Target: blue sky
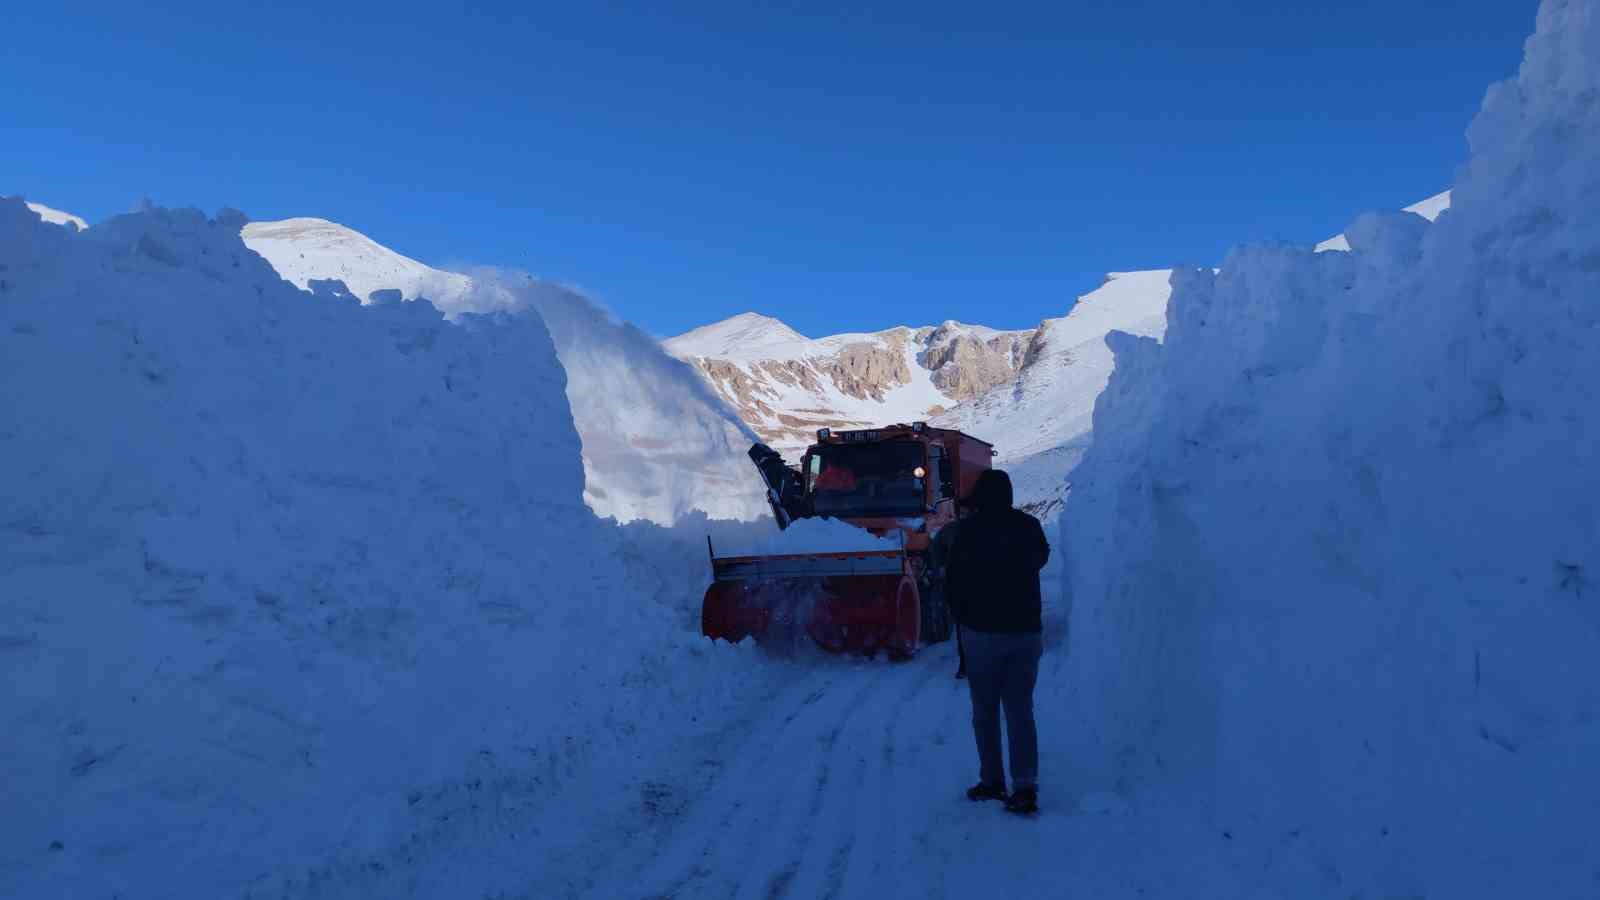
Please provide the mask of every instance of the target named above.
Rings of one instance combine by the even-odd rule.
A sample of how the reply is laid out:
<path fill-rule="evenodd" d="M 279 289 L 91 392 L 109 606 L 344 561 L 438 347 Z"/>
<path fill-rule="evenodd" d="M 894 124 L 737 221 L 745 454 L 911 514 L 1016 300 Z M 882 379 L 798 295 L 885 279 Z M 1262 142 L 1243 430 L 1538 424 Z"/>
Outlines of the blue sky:
<path fill-rule="evenodd" d="M 1260 0 L 1225 3 L 1067 0 L 1045 4 L 570 4 L 439 5 L 163 5 L 164 10 L 21 2 L 0 13 L 0 83 L 7 97 L 0 125 L 0 194 L 19 194 L 96 220 L 126 210 L 144 195 L 166 205 L 237 206 L 259 220 L 309 214 L 337 220 L 430 264 L 506 264 L 583 287 L 625 318 L 663 336 L 749 309 L 777 316 L 809 334 L 956 319 L 1023 328 L 1061 313 L 1108 270 L 1213 263 L 1241 240 L 1319 241 L 1364 209 L 1400 207 L 1446 188 L 1466 151 L 1463 133 L 1488 84 L 1513 74 L 1537 7 L 1533 0 L 1347 0 L 1318 7 Z"/>

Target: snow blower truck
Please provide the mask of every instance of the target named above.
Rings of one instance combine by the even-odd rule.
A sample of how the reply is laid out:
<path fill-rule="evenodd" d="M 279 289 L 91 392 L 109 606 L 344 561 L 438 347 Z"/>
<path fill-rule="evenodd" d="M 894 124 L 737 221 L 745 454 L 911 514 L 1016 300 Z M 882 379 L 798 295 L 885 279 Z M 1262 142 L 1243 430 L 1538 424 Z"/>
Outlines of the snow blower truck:
<path fill-rule="evenodd" d="M 926 564 L 931 535 L 956 518 L 956 500 L 970 492 L 979 474 L 990 468 L 995 452 L 990 444 L 960 432 L 916 423 L 865 430 L 819 430 L 797 466 L 788 466 L 778 452 L 758 442 L 748 451 L 767 488 L 767 497 L 780 530 L 797 520 L 816 517 L 835 518 L 879 537 L 897 537 L 899 548 L 777 555 L 719 557 L 708 539 L 714 581 L 703 596 L 702 631 L 707 637 L 737 642 L 748 636 L 765 643 L 804 633 L 828 652 L 874 655 L 881 650 L 892 659 L 910 659 L 920 646 L 949 639 L 953 621 L 945 601 L 941 573 Z"/>

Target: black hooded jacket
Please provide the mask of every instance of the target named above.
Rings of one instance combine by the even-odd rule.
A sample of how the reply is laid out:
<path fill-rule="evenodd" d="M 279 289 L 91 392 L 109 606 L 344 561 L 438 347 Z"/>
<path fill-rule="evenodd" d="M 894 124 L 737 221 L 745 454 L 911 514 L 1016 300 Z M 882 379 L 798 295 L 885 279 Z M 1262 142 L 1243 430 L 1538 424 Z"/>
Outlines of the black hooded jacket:
<path fill-rule="evenodd" d="M 1037 518 L 1011 507 L 1010 480 L 997 471 L 983 473 L 1000 477 L 982 479 L 973 501 L 978 511 L 959 523 L 949 555 L 946 588 L 952 611 L 963 627 L 987 633 L 1035 633 L 1042 632 L 1040 571 L 1049 559 L 1049 547 Z"/>

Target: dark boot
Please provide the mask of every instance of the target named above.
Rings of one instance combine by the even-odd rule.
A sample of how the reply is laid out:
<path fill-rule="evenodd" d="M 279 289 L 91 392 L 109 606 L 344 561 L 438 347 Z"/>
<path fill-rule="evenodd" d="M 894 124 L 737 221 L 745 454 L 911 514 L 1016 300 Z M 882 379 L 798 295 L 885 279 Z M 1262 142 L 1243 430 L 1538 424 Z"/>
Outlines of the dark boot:
<path fill-rule="evenodd" d="M 1023 788 L 1017 790 L 1006 800 L 1005 809 L 1009 812 L 1020 815 L 1033 815 L 1038 813 L 1037 788 Z"/>
<path fill-rule="evenodd" d="M 1004 784 L 992 785 L 981 782 L 967 790 L 968 800 L 977 801 L 998 800 L 1007 802 L 1008 798 Z"/>

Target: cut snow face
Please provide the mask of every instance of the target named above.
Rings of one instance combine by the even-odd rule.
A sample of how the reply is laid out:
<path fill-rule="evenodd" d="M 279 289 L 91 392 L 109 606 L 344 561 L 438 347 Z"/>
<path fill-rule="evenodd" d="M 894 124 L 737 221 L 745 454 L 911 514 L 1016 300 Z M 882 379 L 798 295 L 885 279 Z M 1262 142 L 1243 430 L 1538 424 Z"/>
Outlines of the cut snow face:
<path fill-rule="evenodd" d="M 553 342 L 534 310 L 446 318 L 426 302 L 359 305 L 337 284 L 319 298 L 294 289 L 238 239 L 243 217 L 157 209 L 116 218 L 79 233 L 43 222 L 19 200 L 0 200 L 0 395 L 6 397 L 0 442 L 0 658 L 0 767 L 7 775 L 0 829 L 0 896 L 303 896 L 409 865 L 428 848 L 469 845 L 481 830 L 526 820 L 568 790 L 595 797 L 638 761 L 638 733 L 662 749 L 764 682 L 733 651 L 711 654 L 693 629 L 705 572 L 703 518 L 689 536 L 634 525 L 626 538 L 584 508 L 581 452 Z M 539 874 L 520 843 L 515 857 L 473 876 L 484 894 L 507 894 Z M 450 895 L 440 884 L 411 888 L 421 895 Z"/>
<path fill-rule="evenodd" d="M 1468 133 L 1472 153 L 1451 193 L 1449 215 L 1364 214 L 1347 229 L 1348 254 L 1280 246 L 1239 248 L 1216 271 L 1176 271 L 1164 342 L 1114 333 L 1115 373 L 1096 404 L 1094 442 L 1076 471 L 1061 523 L 1072 641 L 1067 678 L 1078 688 L 1082 777 L 1209 808 L 1221 826 L 1314 848 L 1339 895 L 1476 896 L 1592 896 L 1600 825 L 1600 613 L 1600 516 L 1600 352 L 1600 202 L 1600 1 L 1547 0 L 1517 78 L 1492 87 Z"/>
<path fill-rule="evenodd" d="M 347 227 L 321 219 L 301 218 L 272 222 L 252 222 L 243 228 L 245 244 L 263 256 L 286 280 L 309 289 L 316 282 L 337 278 L 366 303 L 395 292 L 404 299 L 426 298 L 451 318 L 469 312 L 537 309 L 549 328 L 566 375 L 566 391 L 583 445 L 586 503 L 602 516 L 670 523 L 694 509 L 722 518 L 757 518 L 766 512 L 759 481 L 744 455 L 754 437 L 685 365 L 663 353 L 658 344 L 632 326 L 616 320 L 577 292 L 515 272 L 483 269 L 468 275 L 435 269 L 397 253 Z"/>
<path fill-rule="evenodd" d="M 893 551 L 902 549 L 902 536 L 898 531 L 880 539 L 864 529 L 836 519 L 817 517 L 796 520 L 780 532 L 774 522 L 760 527 L 753 527 L 744 535 L 726 535 L 715 541 L 714 552 L 719 557 L 779 555 L 862 551 Z"/>

